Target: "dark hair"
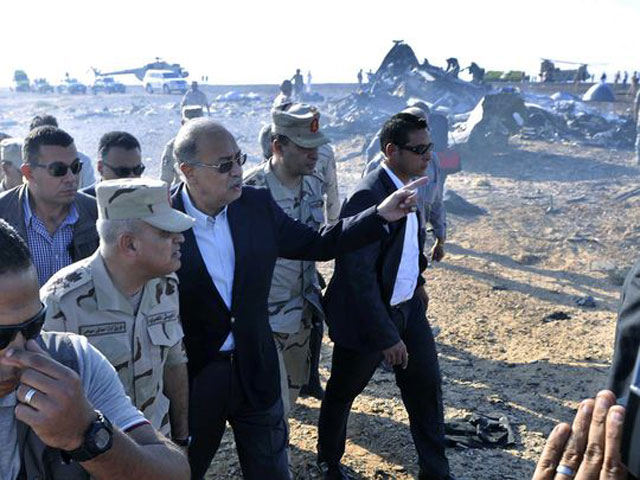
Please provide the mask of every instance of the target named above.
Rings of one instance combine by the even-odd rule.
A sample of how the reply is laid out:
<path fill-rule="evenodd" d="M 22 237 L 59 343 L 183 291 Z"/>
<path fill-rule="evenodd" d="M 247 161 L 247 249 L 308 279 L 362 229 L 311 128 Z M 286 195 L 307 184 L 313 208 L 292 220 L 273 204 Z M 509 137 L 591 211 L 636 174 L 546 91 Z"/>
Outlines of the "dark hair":
<path fill-rule="evenodd" d="M 32 130 L 39 127 L 44 126 L 50 126 L 57 127 L 59 126 L 57 120 L 54 116 L 47 114 L 41 116 L 37 115 L 31 120 L 29 129 Z"/>
<path fill-rule="evenodd" d="M 102 136 L 99 142 L 98 152 L 103 161 L 111 148 L 118 147 L 127 150 L 132 150 L 136 149 L 141 150 L 140 142 L 131 134 L 123 131 L 114 131 L 106 133 Z"/>
<path fill-rule="evenodd" d="M 381 130 L 380 137 L 380 148 L 384 153 L 385 147 L 388 143 L 400 146 L 406 145 L 409 140 L 409 132 L 427 129 L 427 122 L 423 119 L 408 113 L 399 113 L 394 115 L 386 121 Z"/>
<path fill-rule="evenodd" d="M 30 131 L 25 139 L 23 147 L 23 155 L 24 163 L 35 164 L 41 147 L 45 145 L 68 147 L 73 144 L 74 140 L 68 133 L 56 127 L 50 126 L 42 126 Z"/>
<path fill-rule="evenodd" d="M 0 219 L 0 274 L 11 272 L 17 272 L 25 270 L 32 266 L 31 254 L 26 243 L 14 228 L 4 220 Z"/>

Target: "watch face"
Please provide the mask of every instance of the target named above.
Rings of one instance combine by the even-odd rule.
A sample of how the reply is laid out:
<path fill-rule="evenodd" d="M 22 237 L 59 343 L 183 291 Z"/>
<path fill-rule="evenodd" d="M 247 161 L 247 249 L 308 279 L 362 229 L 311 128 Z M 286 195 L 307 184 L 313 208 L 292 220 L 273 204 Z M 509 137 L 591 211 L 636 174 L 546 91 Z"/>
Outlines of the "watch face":
<path fill-rule="evenodd" d="M 110 434 L 106 428 L 102 428 L 96 432 L 94 439 L 97 449 L 102 450 L 106 449 L 108 446 L 111 438 Z"/>

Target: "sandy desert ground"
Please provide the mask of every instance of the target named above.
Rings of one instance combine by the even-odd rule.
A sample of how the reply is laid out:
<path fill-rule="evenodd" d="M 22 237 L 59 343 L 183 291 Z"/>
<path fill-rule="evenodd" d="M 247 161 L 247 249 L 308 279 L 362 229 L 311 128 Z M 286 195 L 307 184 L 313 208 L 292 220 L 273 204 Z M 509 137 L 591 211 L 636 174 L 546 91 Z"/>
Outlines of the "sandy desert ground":
<path fill-rule="evenodd" d="M 625 272 L 638 257 L 640 234 L 636 215 L 640 215 L 640 195 L 619 202 L 617 195 L 640 186 L 633 152 L 512 138 L 508 150 L 493 154 L 463 152 L 464 171 L 448 178 L 447 186 L 488 211 L 487 215 L 471 218 L 451 216 L 446 260 L 425 272 L 431 298 L 429 313 L 432 324 L 440 327 L 438 341 L 447 419 L 475 412 L 507 414 L 516 434 L 516 446 L 505 450 L 448 450 L 453 472 L 461 479 L 529 479 L 548 432 L 557 421 L 572 419 L 574 408 L 583 397 L 594 394 L 603 384 L 611 357 L 620 284 Z M 179 128 L 179 96 L 147 95 L 139 90 L 123 95 L 41 96 L 0 91 L 0 130 L 18 136 L 26 134 L 29 117 L 37 113 L 52 113 L 75 138 L 80 149 L 94 158 L 99 135 L 111 129 L 128 130 L 141 140 L 148 175 L 156 176 L 163 146 Z M 410 479 L 417 475 L 416 457 L 408 427 L 408 420 L 392 374 L 379 371 L 352 409 L 345 463 L 356 479 Z M 254 161 L 258 160 L 259 148 L 256 137 L 262 123 L 268 120 L 270 99 L 276 94 L 276 87 L 245 87 L 262 95 L 264 100 L 251 103 L 225 103 L 216 106 L 212 115 L 227 125 Z M 314 465 L 318 400 L 300 399 L 291 418 L 291 450 L 297 479 L 318 478 Z M 207 478 L 241 479 L 231 431 L 227 433 Z M 359 177 L 365 158 L 356 156 L 338 164 L 341 195 L 346 195 Z M 333 138 L 338 160 L 360 151 L 368 135 Z M 329 375 L 331 344 L 325 337 L 321 373 L 325 381 Z M 349 93 L 351 86 L 319 87 L 330 98 Z M 595 298 L 596 308 L 578 307 L 575 299 L 587 296 Z M 547 315 L 561 311 L 571 318 L 544 322 Z M 331 262 L 319 266 L 325 276 L 331 275 Z M 221 88 L 207 90 L 211 97 L 230 89 Z M 616 108 L 625 111 L 629 105 L 617 104 Z"/>

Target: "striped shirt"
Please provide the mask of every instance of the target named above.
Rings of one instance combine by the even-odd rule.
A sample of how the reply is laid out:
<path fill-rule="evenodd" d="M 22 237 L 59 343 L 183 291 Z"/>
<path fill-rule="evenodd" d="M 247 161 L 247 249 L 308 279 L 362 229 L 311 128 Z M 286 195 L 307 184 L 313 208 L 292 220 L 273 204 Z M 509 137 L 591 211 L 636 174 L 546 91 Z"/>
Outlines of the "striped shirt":
<path fill-rule="evenodd" d="M 52 236 L 47 230 L 43 222 L 31 211 L 28 190 L 23 203 L 25 223 L 27 234 L 27 241 L 38 276 L 40 286 L 44 285 L 51 276 L 62 268 L 72 263 L 71 253 L 71 245 L 73 237 L 73 225 L 78 221 L 79 217 L 75 204 L 72 204 L 68 215 Z"/>

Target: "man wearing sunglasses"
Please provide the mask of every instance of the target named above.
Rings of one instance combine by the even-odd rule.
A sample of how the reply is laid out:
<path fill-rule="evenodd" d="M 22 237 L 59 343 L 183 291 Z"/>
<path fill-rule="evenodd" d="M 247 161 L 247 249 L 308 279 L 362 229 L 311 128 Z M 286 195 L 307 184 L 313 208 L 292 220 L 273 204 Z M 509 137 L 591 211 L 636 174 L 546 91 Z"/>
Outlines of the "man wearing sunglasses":
<path fill-rule="evenodd" d="M 0 477 L 4 480 L 28 479 L 55 480 L 123 479 L 138 480 L 187 480 L 189 473 L 187 461 L 176 447 L 159 435 L 126 396 L 114 369 L 103 356 L 81 336 L 41 331 L 46 311 L 39 299 L 37 274 L 33 265 L 28 247 L 12 227 L 0 219 L 0 372 Z"/>
<path fill-rule="evenodd" d="M 79 189 L 86 188 L 92 185 L 96 182 L 93 165 L 91 159 L 85 154 L 81 152 L 76 153 L 82 165 L 79 176 L 78 187 Z M 58 120 L 53 115 L 47 114 L 42 115 L 37 115 L 33 117 L 30 123 L 29 131 L 42 126 L 51 126 L 59 128 Z"/>
<path fill-rule="evenodd" d="M 106 133 L 102 136 L 99 142 L 98 152 L 99 158 L 97 167 L 101 180 L 108 180 L 128 178 L 140 178 L 145 169 L 145 165 L 142 164 L 141 149 L 140 144 L 134 136 L 126 132 L 120 131 L 114 131 Z M 80 191 L 95 198 L 96 194 L 96 183 Z"/>
<path fill-rule="evenodd" d="M 189 453 L 193 480 L 203 478 L 218 448 L 228 420 L 233 429 L 244 479 L 288 480 L 287 433 L 281 397 L 278 356 L 269 324 L 268 296 L 277 257 L 308 261 L 329 259 L 341 252 L 357 248 L 386 234 L 385 222 L 398 220 L 414 209 L 415 196 L 410 185 L 354 218 L 344 219 L 321 234 L 288 216 L 276 203 L 266 189 L 242 186 L 242 166 L 246 160 L 232 135 L 220 124 L 205 118 L 190 121 L 182 127 L 175 141 L 175 152 L 184 180 L 173 192 L 172 205 L 196 219 L 195 227 L 185 232 L 182 267 L 178 270 L 181 318 L 185 335 L 190 381 L 190 432 L 193 438 Z M 311 117 L 304 127 L 298 127 L 292 139 L 302 132 L 316 132 L 319 123 Z"/>
<path fill-rule="evenodd" d="M 425 236 L 418 213 L 411 213 L 403 220 L 390 225 L 390 235 L 359 250 L 337 256 L 334 274 L 326 292 L 324 305 L 330 336 L 334 343 L 331 372 L 320 411 L 318 431 L 318 459 L 323 471 L 323 478 L 332 480 L 348 478 L 340 464 L 345 448 L 348 418 L 353 401 L 363 391 L 382 359 L 394 368 L 396 379 L 406 408 L 419 461 L 420 480 L 447 480 L 452 478 L 444 448 L 444 422 L 441 393 L 441 382 L 434 339 L 426 317 L 427 296 L 422 275 L 427 263 L 422 250 Z M 431 157 L 432 141 L 425 120 L 409 113 L 399 113 L 390 118 L 381 129 L 380 144 L 385 157 L 381 166 L 363 179 L 343 205 L 341 217 L 358 214 L 426 172 Z"/>
<path fill-rule="evenodd" d="M 67 133 L 55 127 L 43 126 L 30 131 L 24 141 L 21 171 L 26 180 L 25 184 L 0 194 L 0 216 L 17 229 L 29 246 L 41 285 L 60 269 L 93 253 L 99 244 L 95 225 L 97 214 L 95 199 L 78 192 L 78 177 L 83 165 L 80 160 L 72 137 Z"/>

